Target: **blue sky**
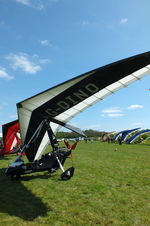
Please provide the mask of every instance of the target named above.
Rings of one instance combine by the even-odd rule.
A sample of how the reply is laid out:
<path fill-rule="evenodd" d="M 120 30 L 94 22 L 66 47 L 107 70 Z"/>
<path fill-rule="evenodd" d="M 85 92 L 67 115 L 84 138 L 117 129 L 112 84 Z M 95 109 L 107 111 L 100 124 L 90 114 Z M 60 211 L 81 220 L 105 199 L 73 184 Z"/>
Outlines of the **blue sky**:
<path fill-rule="evenodd" d="M 17 119 L 16 103 L 28 98 L 51 87 L 88 71 L 121 59 L 145 52 L 150 50 L 150 28 L 149 24 L 150 18 L 150 0 L 128 0 L 124 1 L 116 0 L 92 0 L 6 0 L 0 0 L 0 100 L 0 123 L 1 125 L 11 121 Z M 134 83 L 127 88 L 125 88 L 106 98 L 75 117 L 70 123 L 84 129 L 94 129 L 104 131 L 117 131 L 123 129 L 129 129 L 137 127 L 145 128 L 150 128 L 150 74 L 139 81 Z"/>

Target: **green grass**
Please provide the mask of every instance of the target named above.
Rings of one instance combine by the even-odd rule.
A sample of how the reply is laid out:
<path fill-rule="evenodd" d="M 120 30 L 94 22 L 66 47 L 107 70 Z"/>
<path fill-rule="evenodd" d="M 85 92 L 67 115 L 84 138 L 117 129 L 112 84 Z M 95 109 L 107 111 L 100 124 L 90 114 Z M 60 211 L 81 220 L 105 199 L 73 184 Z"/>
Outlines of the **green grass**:
<path fill-rule="evenodd" d="M 86 144 L 83 141 L 78 144 L 73 156 L 75 169 L 75 175 L 70 181 L 60 181 L 61 170 L 51 176 L 46 172 L 29 175 L 24 176 L 22 181 L 11 181 L 9 177 L 6 177 L 4 173 L 5 169 L 15 158 L 15 156 L 9 156 L 0 159 L 0 225 L 10 226 L 17 225 L 22 226 L 39 225 L 66 226 L 71 225 L 75 226 L 111 225 L 118 226 L 123 225 L 130 226 L 128 225 L 146 226 L 150 225 L 150 146 L 142 145 L 123 145 L 102 143 L 97 141 L 97 142 Z M 64 165 L 65 169 L 71 167 L 71 161 L 69 158 Z"/>

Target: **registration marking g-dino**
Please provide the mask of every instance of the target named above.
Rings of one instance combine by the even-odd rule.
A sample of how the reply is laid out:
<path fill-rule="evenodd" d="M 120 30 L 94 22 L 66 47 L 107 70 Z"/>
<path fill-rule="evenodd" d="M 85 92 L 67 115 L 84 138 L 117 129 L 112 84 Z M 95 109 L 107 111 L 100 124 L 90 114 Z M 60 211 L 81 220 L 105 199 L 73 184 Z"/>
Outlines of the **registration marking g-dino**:
<path fill-rule="evenodd" d="M 63 111 L 68 109 L 77 104 L 83 100 L 87 98 L 93 94 L 99 91 L 99 87 L 92 83 L 88 83 L 84 88 L 85 89 L 79 89 L 75 92 L 71 93 L 73 94 L 65 97 L 65 99 L 63 96 L 63 100 L 58 101 L 53 108 L 49 108 L 44 111 L 49 115 L 54 117 L 57 116 L 63 109 Z"/>

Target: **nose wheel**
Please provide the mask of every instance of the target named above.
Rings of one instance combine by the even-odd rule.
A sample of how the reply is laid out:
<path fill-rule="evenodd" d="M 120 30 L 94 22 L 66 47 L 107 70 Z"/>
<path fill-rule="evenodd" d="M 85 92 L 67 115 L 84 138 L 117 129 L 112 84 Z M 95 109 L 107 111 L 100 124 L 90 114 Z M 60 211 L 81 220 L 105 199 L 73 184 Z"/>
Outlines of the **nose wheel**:
<path fill-rule="evenodd" d="M 75 168 L 73 167 L 72 167 L 68 169 L 61 174 L 61 179 L 64 180 L 68 180 L 73 176 Z"/>

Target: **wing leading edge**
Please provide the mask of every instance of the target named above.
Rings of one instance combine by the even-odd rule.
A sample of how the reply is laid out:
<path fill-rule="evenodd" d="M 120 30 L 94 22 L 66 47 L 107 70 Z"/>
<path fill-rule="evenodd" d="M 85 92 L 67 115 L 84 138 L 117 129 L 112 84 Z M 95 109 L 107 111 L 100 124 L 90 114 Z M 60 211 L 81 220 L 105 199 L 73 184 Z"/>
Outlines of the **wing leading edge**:
<path fill-rule="evenodd" d="M 107 96 L 113 93 L 122 88 L 127 86 L 131 83 L 140 79 L 144 76 L 150 73 L 150 51 L 142 54 L 131 57 L 96 69 L 76 77 L 72 79 L 54 87 L 47 90 L 17 104 L 18 114 L 19 121 L 22 141 L 25 144 L 27 144 L 41 122 L 45 117 L 50 117 L 54 118 L 63 122 L 67 122 L 76 115 L 95 103 L 102 100 Z M 27 155 L 27 156 L 30 161 L 33 161 L 37 151 L 39 149 L 43 150 L 48 141 L 45 128 L 43 129 L 39 138 L 35 145 L 32 146 Z M 54 132 L 58 131 L 59 125 L 51 122 L 51 126 Z"/>

